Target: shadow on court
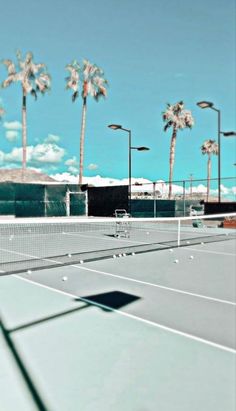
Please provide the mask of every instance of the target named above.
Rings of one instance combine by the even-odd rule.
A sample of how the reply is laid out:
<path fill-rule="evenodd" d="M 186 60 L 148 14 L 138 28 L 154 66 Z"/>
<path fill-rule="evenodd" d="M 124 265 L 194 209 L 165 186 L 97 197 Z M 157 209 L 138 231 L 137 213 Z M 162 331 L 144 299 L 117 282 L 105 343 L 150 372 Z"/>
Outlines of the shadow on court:
<path fill-rule="evenodd" d="M 119 309 L 140 299 L 140 297 L 130 294 L 118 291 L 111 291 L 113 292 L 109 292 L 78 298 L 76 298 L 75 301 L 81 301 L 87 302 L 88 306 L 91 305 L 95 305 L 99 307 L 105 311 L 110 311 L 112 312 L 114 310 Z"/>
<path fill-rule="evenodd" d="M 15 333 L 30 327 L 44 323 L 51 320 L 54 320 L 63 316 L 70 315 L 81 310 L 87 309 L 92 306 L 95 306 L 107 312 L 111 312 L 116 309 L 119 309 L 140 299 L 140 297 L 119 291 L 112 291 L 110 292 L 102 293 L 74 299 L 77 302 L 82 302 L 85 304 L 80 307 L 65 311 L 27 323 L 11 329 L 7 329 L 0 317 L 0 329 L 1 329 L 6 343 L 23 377 L 37 408 L 41 411 L 47 411 L 48 409 L 41 397 L 36 386 L 35 385 L 14 343 L 12 336 Z"/>

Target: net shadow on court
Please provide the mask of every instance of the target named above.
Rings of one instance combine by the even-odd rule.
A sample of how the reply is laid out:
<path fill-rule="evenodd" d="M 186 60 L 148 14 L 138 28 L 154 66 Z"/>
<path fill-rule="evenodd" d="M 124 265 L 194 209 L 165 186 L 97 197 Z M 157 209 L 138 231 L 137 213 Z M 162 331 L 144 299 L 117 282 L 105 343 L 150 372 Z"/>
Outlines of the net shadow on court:
<path fill-rule="evenodd" d="M 150 243 L 135 245 L 127 245 L 120 247 L 108 247 L 105 249 L 67 254 L 56 255 L 45 257 L 36 257 L 0 263 L 0 276 L 3 276 L 13 274 L 19 274 L 28 271 L 44 270 L 49 268 L 53 268 L 84 263 L 125 256 L 133 256 L 133 255 L 163 250 L 180 247 L 187 247 L 195 245 L 226 241 L 228 241 L 236 238 L 236 234 L 225 234 L 201 235 L 194 237 L 190 237 L 180 240 L 179 245 L 175 240 L 167 241 L 163 241 L 155 243 Z"/>

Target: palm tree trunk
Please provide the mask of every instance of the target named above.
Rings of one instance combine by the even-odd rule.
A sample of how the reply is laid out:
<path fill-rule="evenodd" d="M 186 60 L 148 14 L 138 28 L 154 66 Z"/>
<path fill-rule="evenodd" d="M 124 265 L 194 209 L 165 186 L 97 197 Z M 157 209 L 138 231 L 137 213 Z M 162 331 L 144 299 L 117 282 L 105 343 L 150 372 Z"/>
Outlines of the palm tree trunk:
<path fill-rule="evenodd" d="M 169 162 L 170 166 L 169 177 L 169 199 L 171 199 L 172 195 L 172 188 L 173 172 L 175 153 L 175 149 L 177 133 L 177 129 L 175 128 L 173 128 L 173 132 L 171 140 L 170 153 L 170 157 Z"/>
<path fill-rule="evenodd" d="M 23 91 L 22 113 L 22 169 L 25 170 L 26 168 L 26 159 L 27 141 L 27 132 L 26 113 L 26 95 Z"/>
<path fill-rule="evenodd" d="M 79 185 L 83 184 L 82 183 L 83 177 L 83 172 L 84 154 L 84 144 L 85 134 L 86 116 L 87 106 L 86 97 L 83 98 L 82 118 L 81 125 L 80 144 L 80 155 L 79 174 Z"/>
<path fill-rule="evenodd" d="M 210 190 L 210 186 L 211 172 L 211 156 L 209 153 L 208 157 L 207 168 L 207 203 L 209 199 Z"/>

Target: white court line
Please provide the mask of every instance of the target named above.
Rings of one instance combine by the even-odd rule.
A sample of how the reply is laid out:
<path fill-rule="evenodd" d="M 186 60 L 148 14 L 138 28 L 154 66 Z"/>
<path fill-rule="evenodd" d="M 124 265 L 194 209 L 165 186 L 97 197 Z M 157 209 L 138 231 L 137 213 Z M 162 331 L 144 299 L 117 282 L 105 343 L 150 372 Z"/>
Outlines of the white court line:
<path fill-rule="evenodd" d="M 205 250 L 189 247 L 187 249 L 199 252 L 214 254 L 224 255 L 228 256 L 232 256 L 235 257 L 236 255 L 235 253 L 230 253 L 220 252 L 208 250 Z"/>
<path fill-rule="evenodd" d="M 146 244 L 150 244 L 150 242 L 146 242 L 133 240 L 122 239 L 124 240 L 117 238 L 107 238 L 94 236 L 90 236 L 77 233 L 63 233 L 63 235 L 74 236 L 78 236 L 86 238 L 95 239 L 103 240 L 112 241 L 124 241 L 130 243 Z"/>
<path fill-rule="evenodd" d="M 177 231 L 175 230 L 164 230 L 152 229 L 147 227 L 146 229 L 142 229 L 134 228 L 133 229 L 140 233 L 143 232 L 147 232 L 148 229 L 152 234 L 155 233 L 163 233 L 168 235 L 169 234 L 176 234 L 175 238 L 173 239 L 168 239 L 169 242 L 170 241 L 176 241 L 177 243 Z M 78 233 L 68 232 L 64 232 L 63 235 L 74 236 L 81 236 L 87 238 L 93 239 L 95 238 L 101 240 L 101 238 L 104 240 L 110 241 L 110 240 L 114 241 L 114 240 L 118 241 L 122 241 L 122 239 L 115 238 L 106 238 L 94 236 L 92 235 L 90 236 Z M 143 241 L 131 240 L 124 239 L 123 241 L 132 243 L 145 244 L 150 244 L 150 241 L 146 242 Z M 151 243 L 152 244 L 153 242 L 164 246 L 162 243 L 167 240 L 163 239 L 161 239 L 158 243 L 158 239 L 153 239 Z M 209 233 L 206 234 L 204 237 L 206 238 L 210 237 Z M 197 237 L 197 234 L 195 238 L 194 236 L 194 239 L 199 239 L 199 234 Z M 188 237 L 185 238 L 180 239 L 183 241 L 188 239 Z M 189 234 L 189 232 L 184 232 L 184 234 Z M 191 230 L 190 233 L 192 234 Z M 203 234 L 205 233 L 200 233 Z"/>
<path fill-rule="evenodd" d="M 163 325 L 125 312 L 121 310 L 114 309 L 110 307 L 90 300 L 71 293 L 65 292 L 43 284 L 21 277 L 18 274 L 13 276 L 19 279 L 33 284 L 50 290 L 64 295 L 78 299 L 84 302 L 94 306 L 114 312 L 122 316 L 150 325 L 171 333 L 193 340 L 210 346 L 218 349 L 232 353 L 236 353 L 236 350 L 233 349 L 220 344 L 218 344 L 203 338 L 197 337 L 191 334 L 183 332 L 173 328 L 168 327 Z"/>
<path fill-rule="evenodd" d="M 58 261 L 47 258 L 43 258 L 41 257 L 28 254 L 14 251 L 11 251 L 7 249 L 0 248 L 1 251 L 4 251 L 13 254 L 20 255 L 25 257 L 29 257 L 35 260 L 35 259 L 39 260 L 44 261 L 54 262 L 60 265 L 64 264 L 63 263 Z M 14 260 L 12 263 L 16 263 Z M 7 263 L 6 261 L 5 264 Z M 5 272 L 4 270 L 3 272 Z M 4 265 L 4 262 L 3 263 Z"/>
<path fill-rule="evenodd" d="M 144 281 L 131 278 L 119 275 L 106 272 L 93 269 L 82 266 L 75 265 L 71 265 L 71 267 L 77 268 L 88 271 L 94 272 L 99 274 L 113 277 L 122 279 L 128 281 L 138 283 L 144 285 L 162 289 L 173 292 L 191 296 L 204 299 L 211 301 L 222 303 L 230 305 L 236 306 L 236 303 L 229 301 L 211 297 L 200 294 L 189 292 L 174 288 L 164 286 Z"/>
<path fill-rule="evenodd" d="M 70 264 L 69 267 L 77 268 L 97 273 L 99 274 L 108 276 L 122 279 L 128 281 L 138 283 L 144 285 L 162 289 L 173 292 L 187 295 L 212 301 L 226 304 L 236 306 L 236 303 L 225 300 L 215 298 L 195 293 L 193 293 L 181 290 L 152 283 L 123 276 L 106 272 L 93 269 L 76 265 L 77 264 Z M 63 262 L 58 261 L 50 259 L 43 258 L 37 257 L 30 255 L 17 252 L 16 254 L 18 254 L 30 257 L 39 259 L 43 261 L 55 262 L 59 265 L 63 266 Z M 12 251 L 12 253 L 16 253 L 14 252 Z"/>

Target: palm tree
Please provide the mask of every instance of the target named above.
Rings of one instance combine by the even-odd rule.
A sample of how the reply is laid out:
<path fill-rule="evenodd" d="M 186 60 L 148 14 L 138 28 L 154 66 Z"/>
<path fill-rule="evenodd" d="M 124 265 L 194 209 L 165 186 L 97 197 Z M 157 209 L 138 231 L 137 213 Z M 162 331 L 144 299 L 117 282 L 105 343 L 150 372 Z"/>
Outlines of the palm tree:
<path fill-rule="evenodd" d="M 72 89 L 73 92 L 72 97 L 72 101 L 75 101 L 79 94 L 79 83 L 82 82 L 82 90 L 81 94 L 83 102 L 82 109 L 81 134 L 80 132 L 80 152 L 79 175 L 79 184 L 82 185 L 83 174 L 84 152 L 85 127 L 86 123 L 87 103 L 87 98 L 90 94 L 97 102 L 101 96 L 106 97 L 106 85 L 109 83 L 103 78 L 104 72 L 96 65 L 91 63 L 87 60 L 83 60 L 83 67 L 81 68 L 78 62 L 75 59 L 72 63 L 67 65 L 66 68 L 71 74 L 66 78 L 66 89 Z"/>
<path fill-rule="evenodd" d="M 175 149 L 177 134 L 178 130 L 181 130 L 185 128 L 191 128 L 194 124 L 194 120 L 190 110 L 184 110 L 184 105 L 183 100 L 173 105 L 167 104 L 167 108 L 163 115 L 163 121 L 166 123 L 164 127 L 165 132 L 168 128 L 172 128 L 172 134 L 170 150 L 170 157 L 169 162 L 170 166 L 169 177 L 169 199 L 171 199 L 172 193 L 172 189 L 173 171 L 175 155 Z"/>
<path fill-rule="evenodd" d="M 16 82 L 20 82 L 22 87 L 22 149 L 23 153 L 22 158 L 22 169 L 24 170 L 26 167 L 27 134 L 26 111 L 26 98 L 29 93 L 36 98 L 39 91 L 42 95 L 49 90 L 50 86 L 50 77 L 46 70 L 45 64 L 35 64 L 33 61 L 33 55 L 30 51 L 26 55 L 25 60 L 23 60 L 21 52 L 19 50 L 16 54 L 17 58 L 17 72 L 16 67 L 12 60 L 6 59 L 1 62 L 6 66 L 8 72 L 8 76 L 4 82 L 3 80 L 2 87 L 5 88 L 12 84 Z"/>
<path fill-rule="evenodd" d="M 210 188 L 211 170 L 211 158 L 212 154 L 217 155 L 218 155 L 218 145 L 215 140 L 214 140 L 208 139 L 210 140 L 206 140 L 201 147 L 201 151 L 203 155 L 207 154 L 208 155 L 207 170 L 207 203 L 209 199 Z"/>

